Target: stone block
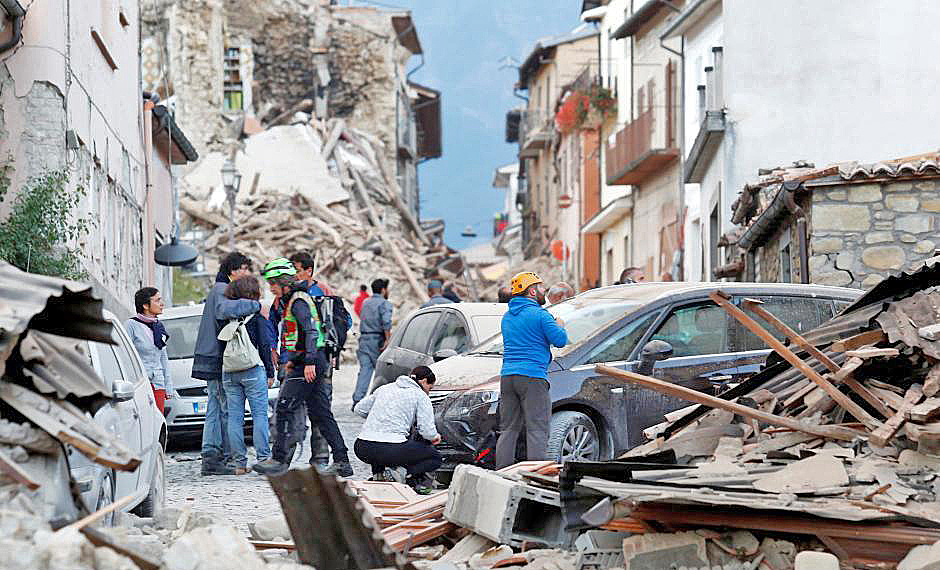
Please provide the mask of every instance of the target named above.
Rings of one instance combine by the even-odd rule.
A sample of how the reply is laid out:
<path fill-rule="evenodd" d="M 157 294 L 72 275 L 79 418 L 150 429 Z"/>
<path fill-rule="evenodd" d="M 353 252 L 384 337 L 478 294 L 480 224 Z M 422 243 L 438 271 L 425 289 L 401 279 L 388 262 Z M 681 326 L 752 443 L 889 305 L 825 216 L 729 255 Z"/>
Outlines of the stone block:
<path fill-rule="evenodd" d="M 231 570 L 265 570 L 265 563 L 245 537 L 234 528 L 227 526 L 215 526 L 206 528 L 199 528 L 180 537 L 164 554 L 164 570 L 213 570 L 217 568 L 225 568 Z"/>
<path fill-rule="evenodd" d="M 700 568 L 709 566 L 704 537 L 694 532 L 683 532 L 679 533 L 654 533 L 632 536 L 623 540 L 624 570 L 660 570 L 664 568 L 674 568 L 683 567 Z"/>
<path fill-rule="evenodd" d="M 862 289 L 869 289 L 873 287 L 879 283 L 884 280 L 885 276 L 878 274 L 871 274 L 866 277 L 861 283 L 860 285 Z"/>
<path fill-rule="evenodd" d="M 794 570 L 840 570 L 838 558 L 834 555 L 826 552 L 808 551 L 802 551 L 797 554 L 795 560 Z"/>
<path fill-rule="evenodd" d="M 895 228 L 900 231 L 903 231 L 915 234 L 928 232 L 932 230 L 935 224 L 933 224 L 933 217 L 927 214 L 913 214 L 900 216 L 895 221 Z"/>
<path fill-rule="evenodd" d="M 902 181 L 900 182 L 891 182 L 884 185 L 883 190 L 886 192 L 910 192 L 913 188 L 913 183 L 909 181 Z"/>
<path fill-rule="evenodd" d="M 876 212 L 874 216 L 876 220 L 884 221 L 891 220 L 895 219 L 896 215 L 894 212 L 886 211 L 880 211 Z"/>
<path fill-rule="evenodd" d="M 897 570 L 940 570 L 940 540 L 930 545 L 919 545 L 912 548 L 904 558 L 898 563 Z"/>
<path fill-rule="evenodd" d="M 830 271 L 811 272 L 810 277 L 811 282 L 818 285 L 837 286 L 846 286 L 852 282 L 852 277 L 847 271 L 835 270 Z"/>
<path fill-rule="evenodd" d="M 809 258 L 808 266 L 810 271 L 816 271 L 823 270 L 829 263 L 829 257 L 826 255 L 814 255 Z"/>
<path fill-rule="evenodd" d="M 832 253 L 836 253 L 842 250 L 843 246 L 843 241 L 841 238 L 833 237 L 828 237 L 824 238 L 811 239 L 811 251 L 815 254 Z"/>
<path fill-rule="evenodd" d="M 843 251 L 837 255 L 835 263 L 835 268 L 845 270 L 850 270 L 855 261 L 855 256 L 854 252 L 848 251 Z"/>
<path fill-rule="evenodd" d="M 927 199 L 921 201 L 920 207 L 922 211 L 933 212 L 940 212 L 940 199 Z"/>
<path fill-rule="evenodd" d="M 865 243 L 870 244 L 887 242 L 891 242 L 894 240 L 892 232 L 887 231 L 875 231 L 865 234 Z"/>
<path fill-rule="evenodd" d="M 862 253 L 862 261 L 868 266 L 874 269 L 885 270 L 891 269 L 896 270 L 901 268 L 906 260 L 906 256 L 904 250 L 898 246 L 874 246 L 865 249 Z"/>
<path fill-rule="evenodd" d="M 884 206 L 882 202 L 878 202 L 876 203 L 872 203 L 871 206 L 872 210 L 879 211 L 884 209 Z"/>
<path fill-rule="evenodd" d="M 827 196 L 830 200 L 837 201 L 845 201 L 847 197 L 847 192 L 843 190 L 837 190 L 828 192 Z"/>
<path fill-rule="evenodd" d="M 913 184 L 913 189 L 917 191 L 924 192 L 928 192 L 932 191 L 936 189 L 936 182 L 933 180 L 924 180 Z"/>
<path fill-rule="evenodd" d="M 871 217 L 868 207 L 863 205 L 843 205 L 823 204 L 814 206 L 812 214 L 814 229 L 823 230 L 850 231 L 867 231 L 871 223 Z"/>
<path fill-rule="evenodd" d="M 894 226 L 893 222 L 889 221 L 876 221 L 873 225 L 874 229 L 883 231 L 886 230 L 893 230 Z"/>
<path fill-rule="evenodd" d="M 935 249 L 935 243 L 930 240 L 923 240 L 914 245 L 913 251 L 921 254 L 932 253 Z"/>
<path fill-rule="evenodd" d="M 907 233 L 899 235 L 898 240 L 904 243 L 909 243 L 907 244 L 915 243 L 919 241 L 917 237 L 913 235 Z"/>
<path fill-rule="evenodd" d="M 888 209 L 900 212 L 916 212 L 921 204 L 918 198 L 910 195 L 890 194 L 885 197 L 885 205 Z"/>
<path fill-rule="evenodd" d="M 863 184 L 848 187 L 848 202 L 877 202 L 882 200 L 882 194 L 880 184 Z"/>
<path fill-rule="evenodd" d="M 248 524 L 249 532 L 252 538 L 256 540 L 271 541 L 278 538 L 290 540 L 292 537 L 285 515 L 281 514 L 274 517 L 259 520 Z"/>

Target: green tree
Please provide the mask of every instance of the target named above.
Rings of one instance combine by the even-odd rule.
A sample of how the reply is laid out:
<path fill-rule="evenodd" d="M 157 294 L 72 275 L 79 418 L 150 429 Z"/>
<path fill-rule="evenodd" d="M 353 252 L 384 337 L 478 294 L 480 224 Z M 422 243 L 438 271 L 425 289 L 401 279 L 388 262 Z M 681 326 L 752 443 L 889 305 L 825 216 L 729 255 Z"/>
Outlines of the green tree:
<path fill-rule="evenodd" d="M 25 271 L 71 279 L 81 279 L 87 277 L 80 264 L 81 254 L 76 244 L 87 235 L 92 221 L 72 214 L 86 193 L 81 186 L 72 191 L 67 190 L 68 175 L 66 171 L 49 171 L 29 179 L 23 189 L 14 198 L 10 215 L 0 225 L 0 258 Z M 10 184 L 10 163 L 0 168 L 0 203 L 4 199 Z"/>

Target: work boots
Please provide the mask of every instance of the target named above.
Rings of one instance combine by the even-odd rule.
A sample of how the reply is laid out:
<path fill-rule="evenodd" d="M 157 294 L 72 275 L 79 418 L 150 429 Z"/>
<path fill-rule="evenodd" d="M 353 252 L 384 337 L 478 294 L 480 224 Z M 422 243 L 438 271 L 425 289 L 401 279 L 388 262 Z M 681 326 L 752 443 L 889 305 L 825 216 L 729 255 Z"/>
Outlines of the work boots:
<path fill-rule="evenodd" d="M 287 463 L 283 463 L 272 458 L 266 460 L 255 464 L 251 468 L 256 472 L 265 475 L 279 475 L 284 473 L 289 469 L 290 465 Z"/>
<path fill-rule="evenodd" d="M 215 455 L 208 455 L 203 457 L 201 468 L 201 476 L 228 475 L 235 475 L 235 468 L 226 464 L 222 457 Z"/>
<path fill-rule="evenodd" d="M 354 472 L 348 460 L 344 461 L 335 461 L 330 465 L 324 469 L 318 471 L 322 474 L 331 474 L 347 478 L 353 476 Z"/>

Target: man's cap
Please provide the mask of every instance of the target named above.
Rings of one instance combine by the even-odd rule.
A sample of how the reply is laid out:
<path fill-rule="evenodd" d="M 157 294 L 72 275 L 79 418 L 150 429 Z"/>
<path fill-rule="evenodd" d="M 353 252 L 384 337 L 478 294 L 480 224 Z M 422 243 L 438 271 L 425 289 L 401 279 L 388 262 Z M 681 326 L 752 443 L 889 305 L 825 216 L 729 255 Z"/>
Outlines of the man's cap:
<path fill-rule="evenodd" d="M 430 281 L 429 280 L 428 285 L 427 284 L 428 289 L 437 289 L 442 288 L 443 284 L 440 280 L 435 279 Z"/>

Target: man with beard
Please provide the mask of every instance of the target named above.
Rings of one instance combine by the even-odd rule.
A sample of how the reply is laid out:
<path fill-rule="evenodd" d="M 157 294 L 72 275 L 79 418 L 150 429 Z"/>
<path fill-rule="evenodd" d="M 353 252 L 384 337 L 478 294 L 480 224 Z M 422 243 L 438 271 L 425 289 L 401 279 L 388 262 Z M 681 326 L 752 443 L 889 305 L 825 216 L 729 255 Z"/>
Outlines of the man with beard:
<path fill-rule="evenodd" d="M 552 358 L 549 346 L 564 347 L 569 340 L 562 321 L 555 318 L 541 306 L 546 302 L 541 278 L 533 272 L 522 272 L 513 277 L 510 287 L 513 296 L 501 322 L 503 341 L 503 357 L 499 411 L 501 432 L 497 443 L 495 457 L 496 467 L 501 468 L 515 463 L 516 444 L 521 431 L 526 430 L 527 460 L 545 460 L 551 408 L 547 370 Z"/>

